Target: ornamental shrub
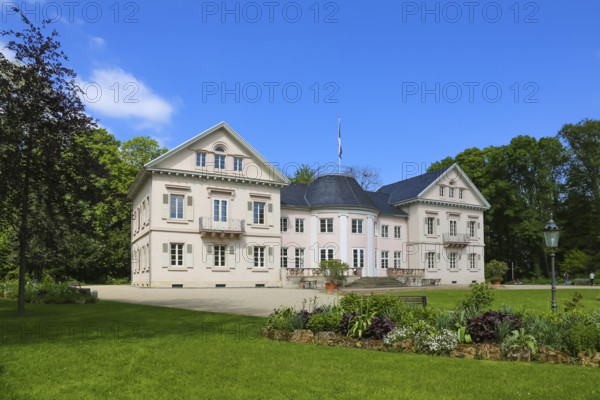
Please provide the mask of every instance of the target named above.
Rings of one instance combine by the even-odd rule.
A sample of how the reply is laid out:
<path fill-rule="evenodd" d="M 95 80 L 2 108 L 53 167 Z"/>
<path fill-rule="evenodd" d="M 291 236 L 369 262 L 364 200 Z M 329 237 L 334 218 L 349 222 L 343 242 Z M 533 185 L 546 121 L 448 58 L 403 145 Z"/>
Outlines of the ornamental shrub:
<path fill-rule="evenodd" d="M 491 307 L 495 297 L 494 290 L 496 290 L 491 288 L 484 282 L 480 283 L 469 284 L 470 290 L 464 299 L 457 304 L 457 309 L 466 311 L 470 314 L 477 314 Z"/>
<path fill-rule="evenodd" d="M 498 327 L 501 324 L 505 325 L 508 323 L 502 321 L 510 321 L 510 328 L 509 332 L 515 330 L 520 329 L 522 325 L 521 321 L 517 316 L 507 313 L 496 311 L 489 311 L 473 319 L 468 322 L 467 329 L 474 343 L 478 343 L 489 342 L 494 343 L 498 341 L 497 335 Z"/>
<path fill-rule="evenodd" d="M 338 312 L 333 311 L 331 312 L 317 313 L 313 313 L 310 317 L 305 327 L 315 333 L 327 331 L 338 332 L 340 328 L 340 324 L 342 319 L 342 314 Z"/>
<path fill-rule="evenodd" d="M 600 328 L 596 325 L 586 325 L 582 323 L 578 323 L 566 331 L 564 339 L 566 351 L 573 356 L 577 356 L 579 352 L 584 352 L 591 353 L 600 351 Z"/>
<path fill-rule="evenodd" d="M 267 321 L 267 328 L 288 331 L 292 331 L 298 329 L 303 329 L 303 324 L 302 315 L 294 311 L 293 307 L 284 307 L 282 306 L 269 315 Z"/>

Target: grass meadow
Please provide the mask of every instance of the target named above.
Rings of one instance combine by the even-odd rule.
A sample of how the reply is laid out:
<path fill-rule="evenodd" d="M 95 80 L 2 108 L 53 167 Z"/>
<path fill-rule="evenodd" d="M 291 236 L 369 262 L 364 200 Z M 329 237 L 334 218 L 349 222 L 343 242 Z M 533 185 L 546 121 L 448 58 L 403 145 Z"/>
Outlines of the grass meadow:
<path fill-rule="evenodd" d="M 485 399 L 600 399 L 599 369 L 574 366 L 484 361 L 295 344 L 273 341 L 260 337 L 259 329 L 265 322 L 264 318 L 173 309 L 102 301 L 96 304 L 78 304 L 58 305 L 29 304 L 27 318 L 16 318 L 16 302 L 0 299 L 0 399 L 164 399 L 168 398 L 229 399 Z M 499 291 L 498 301 L 503 302 L 513 299 L 516 306 L 523 304 L 544 308 L 545 297 L 527 292 L 506 292 L 507 297 Z M 431 305 L 448 305 L 464 295 L 464 291 L 427 291 Z"/>

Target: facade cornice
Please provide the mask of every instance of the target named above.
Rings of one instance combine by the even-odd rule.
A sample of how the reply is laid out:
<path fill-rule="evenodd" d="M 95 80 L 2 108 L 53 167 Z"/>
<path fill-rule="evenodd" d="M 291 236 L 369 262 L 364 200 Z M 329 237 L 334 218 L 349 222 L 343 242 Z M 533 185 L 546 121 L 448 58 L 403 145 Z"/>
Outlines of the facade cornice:
<path fill-rule="evenodd" d="M 145 183 L 151 175 L 155 174 L 171 176 L 177 176 L 204 179 L 211 182 L 238 183 L 253 185 L 258 186 L 276 187 L 280 188 L 288 185 L 287 183 L 248 178 L 241 176 L 231 175 L 220 173 L 213 173 L 205 171 L 193 171 L 158 168 L 146 168 L 143 173 L 138 174 L 134 183 L 129 190 L 127 194 L 131 200 L 139 188 L 139 187 Z"/>
<path fill-rule="evenodd" d="M 445 207 L 449 207 L 461 209 L 469 209 L 481 211 L 484 211 L 488 209 L 486 206 L 477 205 L 465 203 L 458 203 L 427 199 L 414 198 L 412 199 L 394 204 L 394 206 L 405 207 L 418 204 L 432 205 Z"/>

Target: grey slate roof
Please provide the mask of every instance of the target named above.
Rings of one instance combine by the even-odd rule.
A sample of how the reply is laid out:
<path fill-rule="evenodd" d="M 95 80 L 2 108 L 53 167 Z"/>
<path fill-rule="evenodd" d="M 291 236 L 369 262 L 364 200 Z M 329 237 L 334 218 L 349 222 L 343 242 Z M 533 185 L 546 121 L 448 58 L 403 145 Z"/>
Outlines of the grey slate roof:
<path fill-rule="evenodd" d="M 310 206 L 306 200 L 305 195 L 308 184 L 291 183 L 287 186 L 281 189 L 281 206 L 298 207 L 304 207 L 309 208 Z"/>
<path fill-rule="evenodd" d="M 389 198 L 390 198 L 389 194 L 376 192 L 366 192 L 376 206 L 382 214 L 386 215 L 407 216 L 408 214 L 402 210 L 393 206 L 389 202 Z"/>
<path fill-rule="evenodd" d="M 309 208 L 314 207 L 356 207 L 374 209 L 385 215 L 407 216 L 405 212 L 392 205 L 397 203 L 415 198 L 451 167 L 430 172 L 404 180 L 383 186 L 375 192 L 368 192 L 363 190 L 353 177 L 342 175 L 325 175 L 318 177 L 310 184 L 291 184 L 281 189 L 281 206 Z"/>
<path fill-rule="evenodd" d="M 332 174 L 318 177 L 310 184 L 299 184 L 293 183 L 281 189 L 281 206 L 309 208 L 314 207 L 355 207 L 372 209 L 387 215 L 408 215 L 402 211 L 393 207 L 388 203 L 389 195 L 383 193 L 371 192 L 367 192 L 362 189 L 355 179 L 349 176 Z"/>
<path fill-rule="evenodd" d="M 430 172 L 401 181 L 380 187 L 377 192 L 384 193 L 389 195 L 389 204 L 395 204 L 407 200 L 415 198 L 425 189 L 451 167 L 445 168 Z"/>
<path fill-rule="evenodd" d="M 312 183 L 308 185 L 305 197 L 308 203 L 313 207 L 333 206 L 358 207 L 377 209 L 375 205 L 353 177 L 342 175 L 324 175 L 315 179 Z"/>

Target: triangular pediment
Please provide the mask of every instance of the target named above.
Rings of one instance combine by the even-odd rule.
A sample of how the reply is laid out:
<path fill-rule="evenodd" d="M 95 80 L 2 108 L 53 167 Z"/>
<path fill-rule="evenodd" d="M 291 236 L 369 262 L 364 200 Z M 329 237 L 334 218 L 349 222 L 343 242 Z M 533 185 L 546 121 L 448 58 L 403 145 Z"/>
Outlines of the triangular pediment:
<path fill-rule="evenodd" d="M 417 199 L 425 201 L 443 202 L 452 205 L 463 206 L 479 207 L 487 209 L 490 208 L 490 204 L 481 193 L 458 164 L 454 164 L 444 171 L 438 178 L 434 180 L 417 195 Z"/>
<path fill-rule="evenodd" d="M 288 183 L 287 179 L 257 151 L 228 125 L 223 121 L 178 146 L 145 165 L 146 170 L 162 170 L 185 171 L 195 173 L 217 174 L 224 177 L 241 178 L 283 184 Z M 224 165 L 220 160 L 220 156 L 224 157 Z"/>

